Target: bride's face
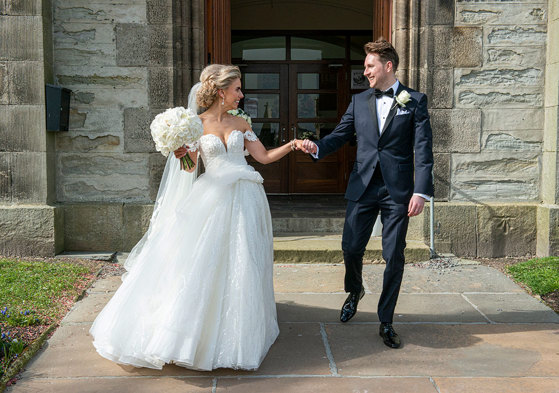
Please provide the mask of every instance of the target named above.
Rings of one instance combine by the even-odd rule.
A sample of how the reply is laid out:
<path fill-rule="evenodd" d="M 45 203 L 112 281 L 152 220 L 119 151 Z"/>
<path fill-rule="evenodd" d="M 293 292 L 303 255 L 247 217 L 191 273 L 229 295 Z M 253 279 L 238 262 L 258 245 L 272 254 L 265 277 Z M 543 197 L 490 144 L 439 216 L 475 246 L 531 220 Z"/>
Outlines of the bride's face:
<path fill-rule="evenodd" d="M 238 108 L 239 102 L 244 96 L 241 90 L 241 80 L 237 78 L 237 79 L 232 82 L 230 86 L 223 90 L 224 98 L 224 103 L 223 105 L 227 110 L 236 109 Z"/>

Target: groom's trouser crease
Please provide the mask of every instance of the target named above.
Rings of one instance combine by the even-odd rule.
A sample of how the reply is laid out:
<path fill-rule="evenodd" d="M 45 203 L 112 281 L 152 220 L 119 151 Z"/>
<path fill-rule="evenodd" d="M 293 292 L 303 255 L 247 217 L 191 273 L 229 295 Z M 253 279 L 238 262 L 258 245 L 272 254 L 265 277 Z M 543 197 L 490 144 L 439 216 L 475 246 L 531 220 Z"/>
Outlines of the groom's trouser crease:
<path fill-rule="evenodd" d="M 380 211 L 383 228 L 382 235 L 383 257 L 386 262 L 386 267 L 384 273 L 383 288 L 378 307 L 378 314 L 381 322 L 392 322 L 394 312 L 403 275 L 405 259 L 404 257 L 405 241 L 409 219 L 407 213 L 408 205 L 395 203 L 390 197 L 379 170 L 377 169 L 367 189 L 358 201 L 348 201 L 342 244 L 346 269 L 344 287 L 346 292 L 360 292 L 362 283 L 363 256 L 371 235 L 375 220 Z"/>

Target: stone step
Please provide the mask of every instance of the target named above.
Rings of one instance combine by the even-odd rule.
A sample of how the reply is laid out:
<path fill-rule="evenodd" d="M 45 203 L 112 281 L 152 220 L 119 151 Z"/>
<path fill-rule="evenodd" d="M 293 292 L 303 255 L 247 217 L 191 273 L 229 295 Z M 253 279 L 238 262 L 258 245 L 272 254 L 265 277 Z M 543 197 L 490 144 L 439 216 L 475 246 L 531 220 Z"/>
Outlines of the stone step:
<path fill-rule="evenodd" d="M 341 248 L 341 242 L 342 236 L 338 234 L 322 234 L 312 233 L 302 234 L 285 233 L 283 234 L 276 234 L 274 238 L 274 257 L 275 263 L 343 263 L 343 254 Z M 408 240 L 405 252 L 406 262 L 417 262 L 429 260 L 430 254 L 429 247 L 421 241 Z M 366 248 L 364 259 L 369 260 L 382 262 L 382 250 L 380 237 L 372 237 Z"/>

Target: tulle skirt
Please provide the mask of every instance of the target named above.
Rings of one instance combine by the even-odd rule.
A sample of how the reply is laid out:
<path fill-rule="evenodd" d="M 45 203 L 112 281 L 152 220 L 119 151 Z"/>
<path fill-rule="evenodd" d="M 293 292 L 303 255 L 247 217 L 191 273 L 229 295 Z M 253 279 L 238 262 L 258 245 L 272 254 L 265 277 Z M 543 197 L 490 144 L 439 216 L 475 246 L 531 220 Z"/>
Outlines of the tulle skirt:
<path fill-rule="evenodd" d="M 221 171 L 219 176 L 204 174 L 194 184 L 192 190 L 179 206 L 156 231 L 151 232 L 140 253 L 133 253 L 133 264 L 116 293 L 97 317 L 90 330 L 95 348 L 103 357 L 122 364 L 160 369 L 167 362 L 198 370 L 210 370 L 218 368 L 257 369 L 279 333 L 273 289 L 273 239 L 270 212 L 259 174 L 246 166 L 240 170 Z"/>

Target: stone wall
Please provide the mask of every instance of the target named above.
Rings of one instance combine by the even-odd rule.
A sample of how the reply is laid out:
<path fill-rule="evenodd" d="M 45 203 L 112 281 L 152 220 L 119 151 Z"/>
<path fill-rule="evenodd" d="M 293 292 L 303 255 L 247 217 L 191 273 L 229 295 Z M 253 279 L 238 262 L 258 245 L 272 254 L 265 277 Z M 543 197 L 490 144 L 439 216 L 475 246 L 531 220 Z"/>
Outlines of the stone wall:
<path fill-rule="evenodd" d="M 0 6 L 0 255 L 16 255 L 27 254 L 51 255 L 62 250 L 63 245 L 61 231 L 54 230 L 57 226 L 62 228 L 62 210 L 48 204 L 54 201 L 54 136 L 46 131 L 45 102 L 45 83 L 52 83 L 51 13 L 51 1 L 31 0 L 1 0 Z"/>
<path fill-rule="evenodd" d="M 437 249 L 466 256 L 532 255 L 536 253 L 538 206 L 542 199 L 542 155 L 544 140 L 546 65 L 548 6 L 547 0 L 432 0 L 428 1 L 394 0 L 394 42 L 403 59 L 399 77 L 415 88 L 427 92 L 434 134 L 436 242 Z"/>

